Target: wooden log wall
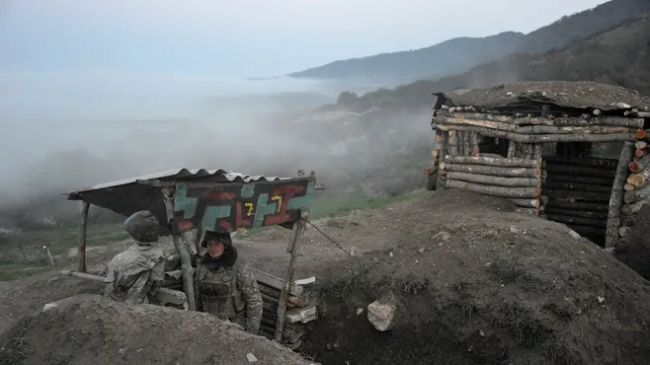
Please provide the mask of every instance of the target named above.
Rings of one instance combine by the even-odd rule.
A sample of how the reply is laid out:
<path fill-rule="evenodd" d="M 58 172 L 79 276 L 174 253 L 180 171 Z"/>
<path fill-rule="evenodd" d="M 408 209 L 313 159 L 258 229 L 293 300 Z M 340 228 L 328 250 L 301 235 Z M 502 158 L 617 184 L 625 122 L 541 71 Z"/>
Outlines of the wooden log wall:
<path fill-rule="evenodd" d="M 639 117 L 592 116 L 587 118 L 558 116 L 532 117 L 534 116 L 521 117 L 501 115 L 494 115 L 486 113 L 471 113 L 455 108 L 437 111 L 433 119 L 433 123 L 436 129 L 453 132 L 457 134 L 478 133 L 485 136 L 505 138 L 515 142 L 526 144 L 533 144 L 553 142 L 590 142 L 623 141 L 633 139 L 635 130 L 643 126 L 644 119 Z"/>
<path fill-rule="evenodd" d="M 478 156 L 480 152 L 479 143 L 479 134 L 471 131 L 466 132 L 464 131 L 451 131 L 447 132 L 442 130 L 437 130 L 437 135 L 444 135 L 447 144 L 446 147 L 446 154 L 453 156 Z"/>
<path fill-rule="evenodd" d="M 533 208 L 537 215 L 541 206 L 540 198 L 541 192 L 541 161 L 518 158 L 477 157 L 469 156 L 451 156 L 447 155 L 444 160 L 442 167 L 446 175 L 446 187 L 467 190 L 487 195 L 508 198 L 520 208 Z"/>
<path fill-rule="evenodd" d="M 626 144 L 627 153 L 625 156 L 621 153 L 621 183 L 622 187 L 619 198 L 611 204 L 619 203 L 618 208 L 615 212 L 609 212 L 612 216 L 608 223 L 608 237 L 612 246 L 616 245 L 625 244 L 629 240 L 631 231 L 637 222 L 639 212 L 642 207 L 650 203 L 650 153 L 650 130 L 639 129 L 635 134 L 636 142 L 630 142 Z"/>
<path fill-rule="evenodd" d="M 553 156 L 545 158 L 545 167 L 546 177 L 542 189 L 542 194 L 547 201 L 544 212 L 548 219 L 566 224 L 577 232 L 599 244 L 604 244 L 612 186 L 616 174 L 617 160 L 590 158 L 562 158 Z"/>

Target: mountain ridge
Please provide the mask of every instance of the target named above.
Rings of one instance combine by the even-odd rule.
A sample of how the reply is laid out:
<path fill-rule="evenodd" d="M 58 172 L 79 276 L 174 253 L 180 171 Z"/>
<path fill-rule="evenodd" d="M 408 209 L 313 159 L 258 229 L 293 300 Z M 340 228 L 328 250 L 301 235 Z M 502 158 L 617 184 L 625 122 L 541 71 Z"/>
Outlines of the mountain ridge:
<path fill-rule="evenodd" d="M 485 87 L 497 84 L 525 81 L 546 81 L 555 80 L 576 81 L 580 80 L 601 82 L 617 85 L 636 90 L 646 95 L 650 95 L 650 53 L 650 15 L 633 22 L 626 23 L 582 40 L 560 50 L 553 50 L 544 54 L 515 54 L 502 59 L 477 66 L 468 71 L 436 80 L 422 80 L 390 89 L 382 89 L 359 96 L 353 93 L 346 92 L 341 94 L 337 102 L 338 107 L 358 111 L 364 111 L 378 106 L 399 109 L 426 105 L 432 102 L 431 93 L 461 89 Z"/>
<path fill-rule="evenodd" d="M 417 80 L 439 78 L 461 73 L 481 64 L 495 61 L 517 53 L 542 53 L 557 49 L 563 49 L 573 43 L 610 29 L 620 24 L 640 19 L 650 13 L 650 0 L 613 0 L 594 7 L 559 19 L 552 23 L 525 34 L 514 32 L 505 32 L 481 38 L 458 37 L 430 46 L 414 50 L 379 54 L 371 56 L 336 61 L 320 66 L 289 74 L 289 76 L 299 78 L 334 79 L 358 79 L 382 83 L 386 85 L 397 85 L 412 82 Z"/>

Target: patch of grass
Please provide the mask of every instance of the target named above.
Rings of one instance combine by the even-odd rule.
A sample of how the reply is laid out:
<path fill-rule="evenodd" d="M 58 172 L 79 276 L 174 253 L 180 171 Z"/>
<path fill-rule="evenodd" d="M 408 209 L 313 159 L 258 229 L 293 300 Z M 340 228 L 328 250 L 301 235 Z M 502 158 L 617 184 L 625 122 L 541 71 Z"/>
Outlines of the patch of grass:
<path fill-rule="evenodd" d="M 412 296 L 430 292 L 431 284 L 427 278 L 418 278 L 413 275 L 409 275 L 404 278 L 396 278 L 389 276 L 385 276 L 377 283 L 375 291 L 378 292 L 398 292 L 405 296 Z"/>
<path fill-rule="evenodd" d="M 58 226 L 50 228 L 25 231 L 18 235 L 5 238 L 2 243 L 2 261 L 0 261 L 0 281 L 12 280 L 46 271 L 52 268 L 48 263 L 46 251 L 42 246 L 47 246 L 53 256 L 66 255 L 70 249 L 77 247 L 79 227 L 73 226 Z M 88 247 L 109 245 L 128 238 L 128 234 L 124 230 L 122 224 L 89 224 L 87 228 L 87 243 Z"/>
<path fill-rule="evenodd" d="M 326 299 L 343 300 L 348 298 L 352 295 L 362 292 L 368 285 L 367 280 L 367 271 L 363 271 L 350 276 L 342 278 L 331 285 L 323 287 L 320 292 L 321 299 Z"/>
<path fill-rule="evenodd" d="M 4 262 L 0 264 L 0 281 L 5 281 L 12 280 L 46 271 L 51 268 L 46 263 L 28 262 L 21 263 L 21 262 Z"/>
<path fill-rule="evenodd" d="M 354 210 L 373 209 L 381 208 L 396 202 L 420 199 L 429 196 L 431 192 L 424 190 L 417 190 L 408 193 L 392 196 L 370 197 L 362 192 L 325 194 L 314 199 L 310 212 L 310 218 L 315 219 L 326 217 L 345 215 Z"/>

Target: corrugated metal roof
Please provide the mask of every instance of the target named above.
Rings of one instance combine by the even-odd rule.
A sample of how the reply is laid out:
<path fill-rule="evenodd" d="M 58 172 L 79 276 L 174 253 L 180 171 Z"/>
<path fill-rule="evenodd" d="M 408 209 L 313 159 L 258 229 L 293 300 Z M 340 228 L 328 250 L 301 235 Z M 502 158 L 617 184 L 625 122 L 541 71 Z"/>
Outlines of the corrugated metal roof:
<path fill-rule="evenodd" d="M 289 179 L 288 177 L 282 178 L 273 176 L 269 177 L 258 175 L 250 176 L 240 173 L 226 171 L 221 169 L 185 168 L 181 168 L 151 173 L 134 177 L 126 178 L 103 183 L 73 191 L 67 194 L 68 199 L 77 199 L 78 194 L 90 192 L 103 189 L 111 188 L 157 180 L 164 181 L 191 181 L 208 180 L 216 183 L 221 182 L 225 183 L 230 182 L 245 182 L 243 183 L 262 181 L 275 181 Z"/>
<path fill-rule="evenodd" d="M 197 182 L 214 184 L 227 183 L 274 182 L 283 182 L 294 178 L 286 178 L 259 176 L 249 176 L 244 174 L 230 172 L 220 169 L 194 169 L 183 168 L 158 172 L 104 183 L 70 192 L 66 194 L 68 200 L 82 200 L 96 206 L 108 209 L 126 216 L 140 210 L 149 210 L 162 222 L 166 222 L 166 210 L 161 189 L 151 182 Z"/>

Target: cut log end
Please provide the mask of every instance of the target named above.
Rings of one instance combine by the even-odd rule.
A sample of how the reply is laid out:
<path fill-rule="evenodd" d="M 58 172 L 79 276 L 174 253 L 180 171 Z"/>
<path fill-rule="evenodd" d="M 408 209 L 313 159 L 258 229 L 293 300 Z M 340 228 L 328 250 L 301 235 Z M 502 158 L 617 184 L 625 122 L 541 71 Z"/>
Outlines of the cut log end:
<path fill-rule="evenodd" d="M 642 140 L 646 138 L 647 136 L 647 132 L 643 129 L 638 129 L 634 134 L 635 138 L 638 140 Z"/>

